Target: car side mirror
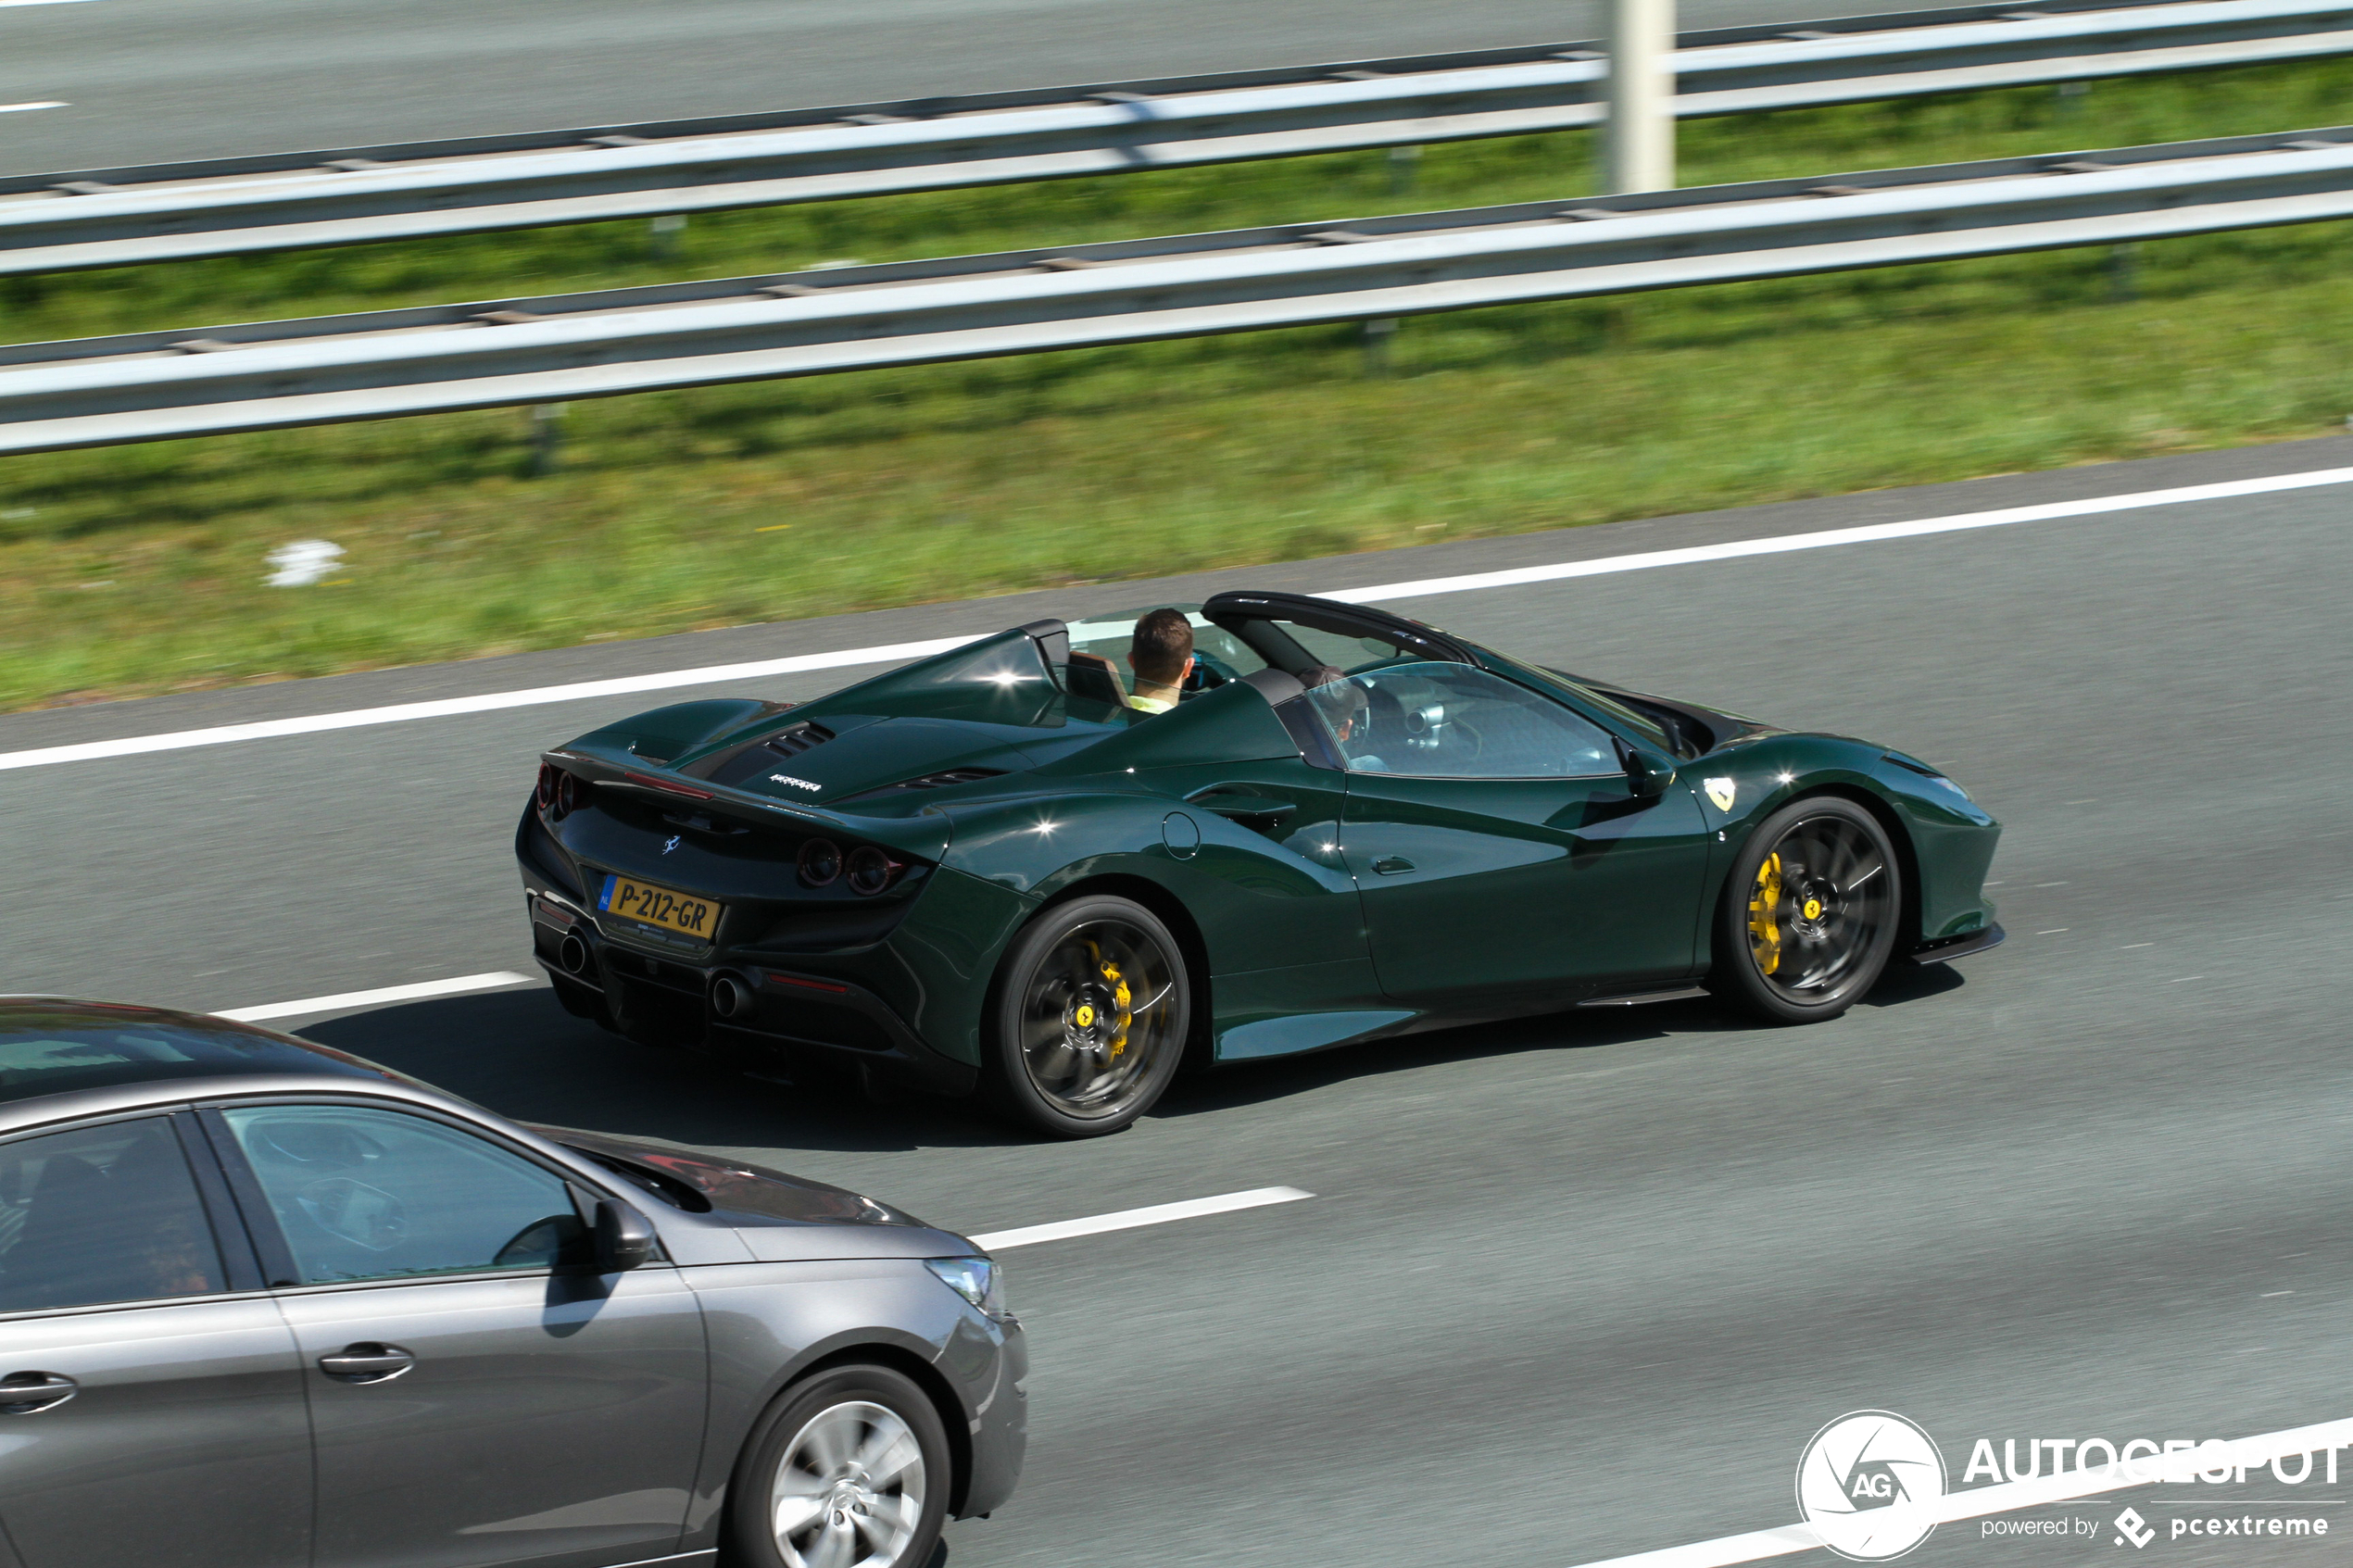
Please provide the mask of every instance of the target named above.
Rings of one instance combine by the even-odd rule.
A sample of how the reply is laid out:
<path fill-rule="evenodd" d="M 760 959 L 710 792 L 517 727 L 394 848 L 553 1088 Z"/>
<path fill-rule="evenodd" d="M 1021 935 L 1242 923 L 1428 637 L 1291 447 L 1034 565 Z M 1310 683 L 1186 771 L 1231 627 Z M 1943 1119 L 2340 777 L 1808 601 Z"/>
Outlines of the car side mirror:
<path fill-rule="evenodd" d="M 1637 798 L 1649 799 L 1662 796 L 1675 778 L 1677 771 L 1675 763 L 1660 754 L 1639 747 L 1629 746 L 1624 749 L 1625 764 L 1629 792 Z"/>
<path fill-rule="evenodd" d="M 598 1200 L 595 1222 L 596 1261 L 599 1273 L 627 1271 L 644 1264 L 652 1255 L 657 1238 L 650 1223 L 635 1208 L 610 1197 Z"/>

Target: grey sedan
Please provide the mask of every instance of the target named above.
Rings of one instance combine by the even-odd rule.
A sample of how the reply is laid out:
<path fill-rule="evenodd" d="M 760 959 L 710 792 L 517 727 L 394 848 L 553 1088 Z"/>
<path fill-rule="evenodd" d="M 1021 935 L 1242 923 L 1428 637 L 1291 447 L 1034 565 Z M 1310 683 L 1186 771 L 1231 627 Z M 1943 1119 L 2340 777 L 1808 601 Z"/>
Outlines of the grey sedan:
<path fill-rule="evenodd" d="M 516 1124 L 385 1069 L 306 1042 L 206 1017 L 54 998 L 0 1000 L 0 1568 L 465 1568 L 736 1562 L 767 1568 L 887 1568 L 928 1560 L 945 1517 L 988 1512 L 1013 1488 L 1025 1445 L 1025 1349 L 988 1260 L 973 1244 L 858 1195 L 667 1145 Z"/>

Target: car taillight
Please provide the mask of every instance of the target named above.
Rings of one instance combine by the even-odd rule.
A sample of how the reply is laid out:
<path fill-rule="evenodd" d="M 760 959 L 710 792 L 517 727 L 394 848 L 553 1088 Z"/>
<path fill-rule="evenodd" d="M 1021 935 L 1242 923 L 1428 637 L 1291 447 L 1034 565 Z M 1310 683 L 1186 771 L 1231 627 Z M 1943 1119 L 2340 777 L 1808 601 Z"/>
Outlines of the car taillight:
<path fill-rule="evenodd" d="M 535 800 L 541 812 L 548 811 L 554 804 L 560 771 L 551 764 L 543 762 L 538 769 L 535 788 Z"/>
<path fill-rule="evenodd" d="M 838 846 L 829 840 L 820 838 L 805 841 L 799 853 L 798 867 L 800 879 L 805 885 L 817 888 L 829 885 L 840 875 L 843 864 L 842 853 Z"/>
<path fill-rule="evenodd" d="M 593 786 L 569 771 L 560 770 L 556 790 L 553 817 L 561 818 L 586 804 L 593 791 Z"/>
<path fill-rule="evenodd" d="M 886 890 L 903 867 L 879 848 L 867 845 L 852 852 L 848 859 L 846 867 L 849 884 L 853 892 L 864 896 L 873 896 Z"/>

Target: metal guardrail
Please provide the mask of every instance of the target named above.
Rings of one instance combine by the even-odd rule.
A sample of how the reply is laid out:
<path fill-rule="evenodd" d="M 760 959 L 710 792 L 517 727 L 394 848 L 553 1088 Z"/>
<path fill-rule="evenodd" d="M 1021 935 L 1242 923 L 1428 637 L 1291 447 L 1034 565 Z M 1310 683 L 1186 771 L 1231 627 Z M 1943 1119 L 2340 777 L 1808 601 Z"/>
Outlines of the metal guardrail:
<path fill-rule="evenodd" d="M 1595 45 L 1568 44 L 552 132 L 0 179 L 0 273 L 73 270 L 199 257 L 830 199 L 1564 130 L 1599 122 L 1605 66 Z M 1679 38 L 1677 115 L 1690 117 L 2353 53 L 2353 0 L 2175 0 L 2160 5 L 2057 0 L 2030 9 L 1996 6 L 1688 33 Z"/>
<path fill-rule="evenodd" d="M 1574 207 L 1540 203 L 459 305 L 0 347 L 0 454 L 88 446 L 1014 354 L 2117 242 L 2353 217 L 2353 126 L 2326 130 L 1616 196 Z"/>

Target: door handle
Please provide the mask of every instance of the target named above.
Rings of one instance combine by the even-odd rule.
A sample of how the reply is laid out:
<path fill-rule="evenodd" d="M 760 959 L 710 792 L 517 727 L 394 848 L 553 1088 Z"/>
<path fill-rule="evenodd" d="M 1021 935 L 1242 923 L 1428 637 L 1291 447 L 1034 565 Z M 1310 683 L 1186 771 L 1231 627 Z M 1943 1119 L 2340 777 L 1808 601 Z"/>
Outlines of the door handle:
<path fill-rule="evenodd" d="M 79 1391 L 79 1384 L 70 1377 L 44 1372 L 22 1372 L 9 1374 L 0 1380 L 0 1413 L 28 1414 L 52 1408 L 72 1399 Z"/>
<path fill-rule="evenodd" d="M 395 1379 L 411 1369 L 417 1361 L 412 1353 L 397 1346 L 373 1342 L 359 1342 L 321 1357 L 318 1363 L 322 1373 L 340 1381 L 356 1384 L 374 1384 Z"/>
<path fill-rule="evenodd" d="M 1270 832 L 1298 809 L 1294 802 L 1224 786 L 1212 786 L 1186 797 L 1187 801 L 1259 833 Z"/>
<path fill-rule="evenodd" d="M 1410 872 L 1417 869 L 1410 859 L 1398 856 L 1388 856 L 1374 859 L 1371 863 L 1371 870 L 1379 874 L 1394 874 Z"/>

